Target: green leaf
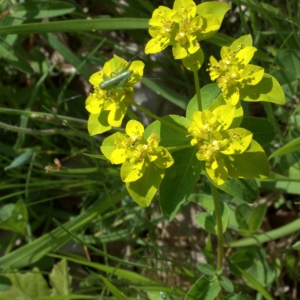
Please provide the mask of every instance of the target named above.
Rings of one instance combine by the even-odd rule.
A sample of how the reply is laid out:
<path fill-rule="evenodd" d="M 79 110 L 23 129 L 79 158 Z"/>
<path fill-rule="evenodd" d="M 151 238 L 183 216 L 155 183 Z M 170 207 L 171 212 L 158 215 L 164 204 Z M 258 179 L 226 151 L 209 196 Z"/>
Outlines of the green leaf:
<path fill-rule="evenodd" d="M 270 286 L 275 279 L 279 276 L 280 272 L 280 263 L 278 259 L 270 261 L 267 256 L 265 250 L 260 246 L 253 246 L 248 248 L 248 253 L 244 251 L 240 251 L 246 256 L 253 257 L 253 260 L 250 266 L 242 266 L 241 264 L 237 264 L 230 257 L 230 267 L 231 271 L 235 274 L 242 274 L 246 284 L 253 288 L 257 289 L 257 285 L 250 280 L 245 274 L 245 273 L 255 279 L 258 284 L 262 287 L 266 287 Z"/>
<path fill-rule="evenodd" d="M 61 261 L 54 265 L 54 266 L 49 276 L 50 282 L 51 287 L 52 285 L 52 289 L 51 296 L 64 295 L 68 295 L 70 294 L 72 278 L 69 276 L 68 267 L 66 259 L 62 259 Z"/>
<path fill-rule="evenodd" d="M 297 138 L 293 140 L 280 148 L 274 152 L 270 155 L 269 159 L 275 157 L 287 154 L 292 152 L 299 151 L 300 151 L 300 138 Z"/>
<path fill-rule="evenodd" d="M 8 290 L 12 288 L 12 284 L 11 280 L 7 277 L 2 275 L 0 275 L 0 292 L 3 291 Z"/>
<path fill-rule="evenodd" d="M 214 258 L 215 260 L 214 253 L 214 247 L 212 241 L 211 235 L 209 232 L 208 234 L 205 245 L 203 249 L 203 252 L 205 256 L 206 260 L 210 265 L 214 265 Z"/>
<path fill-rule="evenodd" d="M 234 51 L 238 49 L 239 49 L 240 45 L 243 44 L 243 45 L 248 47 L 248 46 L 252 46 L 253 45 L 252 36 L 249 34 L 247 35 L 242 36 L 235 40 L 234 40 L 230 46 L 231 50 Z"/>
<path fill-rule="evenodd" d="M 246 236 L 250 236 L 256 233 L 259 229 L 261 225 L 266 212 L 267 206 L 265 205 L 260 205 L 256 207 L 250 207 L 250 206 L 246 204 L 242 204 L 237 207 L 235 212 L 236 218 L 237 221 L 240 227 L 240 234 Z"/>
<path fill-rule="evenodd" d="M 260 145 L 256 141 L 252 140 L 250 146 L 246 151 L 239 155 L 222 156 L 225 164 L 228 170 L 228 175 L 234 177 L 265 178 L 269 175 L 270 169 L 267 157 L 264 151 Z"/>
<path fill-rule="evenodd" d="M 148 278 L 144 276 L 139 274 L 139 273 L 120 268 L 116 268 L 115 266 L 110 266 L 103 264 L 92 262 L 85 259 L 81 257 L 77 258 L 69 257 L 65 258 L 69 261 L 75 262 L 77 264 L 94 268 L 94 269 L 109 273 L 109 274 L 120 277 L 134 284 L 154 286 L 158 284 L 155 281 Z M 128 263 L 128 261 L 119 259 L 115 259 L 120 263 Z M 51 254 L 52 257 L 63 258 L 63 256 L 54 254 Z M 102 256 L 103 254 L 105 255 L 107 253 L 102 252 Z M 106 255 L 111 259 L 110 255 Z M 140 267 L 142 267 L 141 264 Z"/>
<path fill-rule="evenodd" d="M 25 231 L 28 220 L 28 214 L 26 206 L 22 200 L 18 200 L 16 204 L 7 204 L 1 207 L 0 212 L 0 228 L 7 230 L 9 230 L 23 234 L 25 234 Z"/>
<path fill-rule="evenodd" d="M 15 18 L 36 19 L 50 18 L 52 17 L 64 15 L 70 13 L 75 10 L 75 6 L 70 3 L 55 1 L 36 1 L 32 2 L 24 3 L 15 5 L 10 8 L 10 12 Z"/>
<path fill-rule="evenodd" d="M 254 261 L 255 257 L 255 249 L 254 251 L 252 247 L 244 247 L 246 248 L 241 248 L 237 251 L 231 254 L 230 257 L 229 261 L 229 265 L 231 272 L 235 275 L 241 275 L 240 271 L 234 266 L 237 266 L 245 270 L 249 269 L 252 265 Z"/>
<path fill-rule="evenodd" d="M 256 300 L 250 296 L 241 294 L 240 293 L 238 294 L 232 294 L 228 295 L 223 299 L 226 300 Z"/>
<path fill-rule="evenodd" d="M 242 122 L 240 125 L 240 127 L 244 128 L 252 132 L 253 134 L 253 139 L 259 143 L 260 145 L 264 146 L 268 144 L 274 139 L 275 135 L 274 128 L 272 124 L 269 120 L 260 118 L 246 117 L 244 117 Z"/>
<path fill-rule="evenodd" d="M 170 221 L 174 218 L 181 205 L 187 198 L 190 194 L 195 184 L 198 180 L 201 172 L 201 168 L 202 164 L 196 157 L 197 148 L 193 147 L 172 153 L 174 164 L 170 168 L 166 169 L 165 176 L 160 188 L 160 203 L 161 209 L 165 217 Z"/>
<path fill-rule="evenodd" d="M 273 72 L 272 71 L 272 76 L 274 76 L 277 80 L 281 86 L 284 92 L 286 98 L 288 102 L 292 101 L 292 100 L 295 95 L 297 91 L 298 83 L 298 77 L 291 71 L 287 69 L 280 69 L 282 70 L 277 70 Z"/>
<path fill-rule="evenodd" d="M 108 118 L 109 111 L 101 111 L 101 113 L 99 114 L 90 114 L 88 121 L 88 131 L 91 136 L 105 132 L 111 129 L 112 127 L 109 125 L 107 120 Z"/>
<path fill-rule="evenodd" d="M 190 196 L 189 195 L 189 200 L 197 203 L 201 205 L 204 209 L 208 211 L 209 212 L 203 212 L 196 215 L 195 218 L 196 222 L 203 228 L 209 232 L 215 234 L 217 234 L 217 226 L 215 216 L 215 209 L 213 199 L 213 197 L 209 195 L 199 194 L 194 194 Z M 220 202 L 221 215 L 222 219 L 222 224 L 223 232 L 225 232 L 227 225 L 229 213 L 229 211 L 226 203 Z"/>
<path fill-rule="evenodd" d="M 0 27 L 0 34 L 29 34 L 33 33 L 64 32 L 79 32 L 86 31 L 107 30 L 146 29 L 150 28 L 148 24 L 149 20 L 150 19 L 136 18 L 102 18 L 104 19 L 80 20 L 76 20 L 60 21 L 40 23 L 39 24 L 35 23 L 18 25 L 12 26 L 4 26 Z"/>
<path fill-rule="evenodd" d="M 33 70 L 29 64 L 26 59 L 25 53 L 21 53 L 15 49 L 12 45 L 10 45 L 3 40 L 1 40 L 0 43 L 0 57 L 4 59 L 10 64 L 14 66 L 18 69 L 26 73 L 33 74 Z M 20 26 L 24 26 L 22 25 L 17 25 Z"/>
<path fill-rule="evenodd" d="M 169 116 L 161 118 L 173 126 L 175 126 L 171 127 L 159 121 L 155 121 L 146 128 L 143 136 L 147 139 L 153 132 L 159 137 L 161 141 L 160 141 L 159 145 L 165 147 L 173 147 L 185 145 L 190 145 L 191 138 L 187 137 L 188 133 L 186 127 L 189 126 L 189 122 L 186 118 L 175 115 L 169 115 Z M 176 130 L 174 127 L 178 128 L 180 131 Z"/>
<path fill-rule="evenodd" d="M 200 277 L 187 293 L 185 299 L 186 300 L 214 300 L 220 291 L 221 289 L 219 282 L 216 280 L 212 282 L 211 282 L 205 277 Z"/>
<path fill-rule="evenodd" d="M 281 105 L 286 103 L 285 102 L 285 98 L 283 90 L 278 82 L 274 77 L 270 75 L 265 73 L 262 80 L 257 84 L 253 86 L 246 86 L 245 88 L 241 89 L 240 90 L 240 99 L 245 101 L 254 102 L 263 101 L 270 102 Z"/>
<path fill-rule="evenodd" d="M 236 266 L 237 268 L 250 283 L 251 281 L 252 286 L 268 300 L 274 300 L 274 299 L 262 285 L 255 279 L 246 272 L 240 268 Z"/>
<path fill-rule="evenodd" d="M 219 282 L 222 287 L 228 292 L 232 292 L 234 291 L 234 287 L 232 282 L 227 278 L 225 276 L 221 276 L 219 279 Z"/>
<path fill-rule="evenodd" d="M 12 288 L 8 290 L 0 292 L 0 297 L 14 297 L 14 299 L 31 299 L 50 295 L 50 290 L 46 281 L 37 268 L 34 268 L 32 272 L 29 272 L 22 274 L 14 272 L 15 273 L 5 273 L 6 277 L 12 282 Z"/>
<path fill-rule="evenodd" d="M 214 14 L 218 19 L 221 24 L 225 14 L 230 8 L 230 7 L 228 4 L 220 2 L 206 2 L 197 6 L 197 14 L 201 15 Z"/>
<path fill-rule="evenodd" d="M 276 77 L 283 89 L 287 98 L 291 100 L 296 93 L 298 85 L 298 80 L 300 77 L 300 51 L 293 49 L 288 49 L 284 50 L 280 50 L 278 54 L 275 59 L 275 64 L 282 68 L 281 69 L 272 73 Z"/>
<path fill-rule="evenodd" d="M 207 231 L 216 235 L 217 233 L 217 224 L 215 218 L 208 212 L 204 212 L 200 213 L 195 216 L 195 220 L 199 225 L 199 226 Z"/>
<path fill-rule="evenodd" d="M 103 153 L 106 158 L 107 159 L 111 159 L 112 154 L 115 150 L 115 143 L 116 139 L 120 136 L 123 136 L 124 131 L 118 131 L 120 132 L 115 132 L 115 133 L 109 136 L 104 139 L 100 148 L 101 152 Z"/>
<path fill-rule="evenodd" d="M 207 109 L 220 93 L 221 91 L 215 83 L 211 83 L 213 84 L 208 84 L 203 87 L 200 91 L 201 93 L 202 109 Z M 186 117 L 189 121 L 190 120 L 194 112 L 198 111 L 198 107 L 197 96 L 196 94 L 190 101 L 188 104 L 186 112 Z M 225 105 L 225 100 L 224 103 Z"/>
<path fill-rule="evenodd" d="M 228 177 L 225 183 L 221 185 L 215 186 L 219 189 L 224 191 L 229 194 L 242 200 L 248 203 L 252 203 L 257 199 L 258 195 L 258 189 L 257 184 L 255 179 L 247 178 L 240 178 Z M 209 181 L 213 184 L 211 180 Z"/>
<path fill-rule="evenodd" d="M 10 268 L 22 268 L 38 261 L 46 254 L 67 242 L 72 237 L 61 228 L 57 228 L 27 244 L 9 253 L 4 256 L 0 257 L 0 265 L 4 270 Z M 128 193 L 125 190 L 107 198 L 107 196 L 103 196 L 86 210 L 79 215 L 64 225 L 71 231 L 75 232 L 83 228 L 93 220 L 100 214 L 105 212 Z M 32 255 L 33 252 L 36 255 Z"/>
<path fill-rule="evenodd" d="M 197 72 L 201 67 L 203 63 L 204 59 L 204 54 L 202 49 L 200 48 L 199 50 L 194 53 L 189 55 L 186 57 L 182 59 L 183 64 L 185 67 L 187 69 L 191 71 Z"/>
<path fill-rule="evenodd" d="M 235 128 L 239 127 L 243 119 L 244 115 L 243 108 L 240 101 L 239 101 L 235 107 L 235 113 L 234 118 L 229 128 Z M 223 96 L 221 92 L 216 98 L 209 106 L 209 110 L 212 111 L 216 109 L 220 106 L 223 105 L 227 105 L 226 101 L 225 101 Z"/>
<path fill-rule="evenodd" d="M 198 270 L 205 275 L 214 275 L 216 272 L 215 268 L 209 264 L 201 263 L 197 263 L 197 265 L 196 265 Z"/>
<path fill-rule="evenodd" d="M 286 177 L 276 173 L 272 172 L 270 174 L 272 177 L 266 181 L 260 181 L 258 186 L 264 190 L 269 191 L 279 190 L 282 191 L 286 193 L 299 195 L 300 194 L 299 185 L 299 180 L 294 181 L 296 180 L 293 178 L 286 178 Z"/>
<path fill-rule="evenodd" d="M 125 296 L 111 283 L 105 278 L 104 277 L 100 275 L 101 280 L 102 280 L 111 293 L 119 300 L 129 300 L 129 298 Z"/>
<path fill-rule="evenodd" d="M 291 49 L 284 49 L 286 50 L 281 50 L 276 57 L 275 62 L 275 64 L 279 66 L 284 70 L 288 70 L 292 72 L 296 79 L 296 77 L 300 78 L 300 52 L 299 50 Z"/>
<path fill-rule="evenodd" d="M 126 187 L 129 193 L 135 202 L 139 205 L 143 207 L 147 207 L 149 206 L 159 187 L 164 176 L 165 169 L 161 169 L 157 167 L 154 163 L 150 163 L 145 165 L 145 171 L 142 177 L 136 181 L 132 182 L 126 182 Z"/>
<path fill-rule="evenodd" d="M 16 168 L 26 163 L 31 157 L 33 153 L 33 151 L 29 151 L 21 154 L 12 161 L 9 165 L 4 168 L 4 170 L 8 170 L 14 168 Z"/>
<path fill-rule="evenodd" d="M 7 26 L 15 25 L 19 25 L 23 23 L 23 20 L 14 18 L 8 14 L 0 19 L 0 27 Z M 3 41 L 4 39 L 6 43 L 10 45 L 14 45 L 18 37 L 18 35 L 13 35 L 13 34 L 11 35 L 3 36 Z"/>

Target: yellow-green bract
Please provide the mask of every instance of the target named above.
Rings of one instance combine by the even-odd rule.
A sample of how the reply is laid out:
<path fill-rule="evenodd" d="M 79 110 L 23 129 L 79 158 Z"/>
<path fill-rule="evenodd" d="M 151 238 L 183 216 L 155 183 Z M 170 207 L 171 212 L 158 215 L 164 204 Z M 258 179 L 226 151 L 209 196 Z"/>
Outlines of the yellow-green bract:
<path fill-rule="evenodd" d="M 144 62 L 140 61 L 127 61 L 116 55 L 113 58 L 105 63 L 102 70 L 92 74 L 89 80 L 94 87 L 94 91 L 89 96 L 86 101 L 86 108 L 91 115 L 90 115 L 88 123 L 88 130 L 91 135 L 100 134 L 112 128 L 121 126 L 122 121 L 130 102 L 133 98 L 134 94 L 134 86 L 141 78 L 143 75 Z"/>
<path fill-rule="evenodd" d="M 128 71 L 129 67 L 130 67 L 132 62 L 130 60 L 123 69 L 119 72 L 116 71 L 112 73 L 111 77 L 107 77 L 104 73 L 103 75 L 103 79 L 105 79 L 99 84 L 99 88 L 103 90 L 108 90 L 116 88 L 121 87 L 128 81 L 133 73 L 132 69 Z"/>

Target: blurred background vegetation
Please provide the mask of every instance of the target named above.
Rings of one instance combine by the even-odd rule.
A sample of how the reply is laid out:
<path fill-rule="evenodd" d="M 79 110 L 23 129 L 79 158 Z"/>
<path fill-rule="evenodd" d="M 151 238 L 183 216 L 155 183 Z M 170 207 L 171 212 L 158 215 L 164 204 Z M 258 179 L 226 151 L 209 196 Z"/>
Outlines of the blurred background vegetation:
<path fill-rule="evenodd" d="M 136 56 L 145 63 L 145 76 L 141 84 L 137 86 L 135 101 L 162 116 L 172 113 L 183 115 L 188 101 L 194 96 L 193 75 L 173 59 L 170 49 L 156 55 L 147 56 L 142 52 L 148 39 L 148 21 L 154 9 L 160 5 L 173 7 L 173 0 L 41 1 L 29 1 L 1 0 L 0 5 L 0 193 L 0 225 L 1 231 L 0 286 L 3 291 L 18 279 L 28 282 L 46 280 L 38 273 L 29 272 L 36 266 L 45 275 L 51 275 L 48 280 L 52 290 L 43 282 L 44 294 L 30 294 L 32 298 L 44 296 L 72 295 L 67 299 L 84 298 L 103 299 L 117 297 L 110 288 L 108 280 L 127 296 L 142 299 L 181 299 L 199 275 L 196 264 L 212 257 L 214 238 L 206 235 L 193 220 L 199 209 L 190 203 L 183 204 L 182 211 L 172 223 L 166 222 L 160 211 L 158 200 L 154 201 L 150 208 L 144 209 L 137 206 L 127 194 L 119 177 L 119 169 L 104 160 L 100 160 L 84 154 L 100 154 L 99 146 L 105 135 L 90 137 L 86 129 L 88 114 L 85 108 L 85 100 L 91 89 L 87 79 L 115 54 L 129 60 Z M 199 73 L 202 87 L 210 82 L 206 68 L 210 54 L 219 58 L 220 46 L 228 45 L 241 35 L 251 34 L 256 48 L 254 63 L 262 66 L 282 84 L 287 102 L 285 106 L 278 106 L 267 103 L 244 103 L 245 115 L 266 118 L 273 124 L 276 136 L 273 142 L 264 148 L 268 155 L 292 140 L 299 138 L 300 16 L 300 1 L 275 1 L 235 0 L 229 2 L 231 9 L 226 15 L 220 30 L 215 36 L 201 43 L 205 56 L 205 62 Z M 251 246 L 237 252 L 231 247 L 227 248 L 227 258 L 232 251 L 243 257 L 252 253 L 257 259 L 247 270 L 277 299 L 300 299 L 299 274 L 299 251 L 293 249 L 283 253 L 278 251 L 290 248 L 299 238 L 300 224 L 297 228 L 270 240 L 261 247 Z M 260 231 L 265 232 L 287 225 L 299 218 L 300 188 L 300 148 L 296 146 L 295 151 L 270 160 L 272 168 L 272 180 L 259 182 L 260 194 L 256 204 L 268 206 Z M 261 299 L 246 280 L 236 278 L 231 276 L 237 290 Z M 137 116 L 147 124 L 152 121 L 133 110 L 124 120 Z M 58 225 L 53 218 L 77 235 L 77 240 Z M 228 231 L 227 241 L 237 240 L 238 234 Z M 207 186 L 203 184 L 196 188 L 205 190 Z M 88 244 L 97 247 L 91 251 Z M 68 258 L 68 268 L 63 258 Z M 59 292 L 59 282 L 64 289 Z M 8 275 L 13 270 L 15 277 Z"/>

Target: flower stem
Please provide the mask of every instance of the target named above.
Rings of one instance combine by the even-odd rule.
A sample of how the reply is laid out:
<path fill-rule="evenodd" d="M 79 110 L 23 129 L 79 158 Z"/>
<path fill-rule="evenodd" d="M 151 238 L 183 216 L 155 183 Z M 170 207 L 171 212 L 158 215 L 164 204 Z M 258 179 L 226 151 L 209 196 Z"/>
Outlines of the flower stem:
<path fill-rule="evenodd" d="M 167 150 L 171 153 L 184 149 L 193 147 L 193 145 L 189 144 L 187 145 L 182 145 L 170 147 L 166 147 Z"/>
<path fill-rule="evenodd" d="M 187 134 L 187 130 L 185 130 L 167 121 L 166 120 L 159 117 L 148 110 L 139 105 L 135 102 L 132 100 L 131 99 L 130 104 L 131 104 L 147 115 L 154 119 L 159 121 L 164 124 L 182 133 Z"/>
<path fill-rule="evenodd" d="M 223 266 L 223 236 L 222 219 L 220 201 L 217 188 L 211 183 L 210 183 L 214 204 L 216 221 L 217 225 L 217 239 L 218 243 L 217 252 L 218 250 L 217 257 L 217 268 L 218 270 L 222 268 Z M 221 299 L 222 297 L 221 292 L 217 295 L 217 299 Z"/>
<path fill-rule="evenodd" d="M 202 105 L 200 89 L 200 85 L 199 80 L 198 71 L 193 71 L 195 84 L 197 98 L 198 106 L 198 110 L 201 111 L 202 111 Z"/>

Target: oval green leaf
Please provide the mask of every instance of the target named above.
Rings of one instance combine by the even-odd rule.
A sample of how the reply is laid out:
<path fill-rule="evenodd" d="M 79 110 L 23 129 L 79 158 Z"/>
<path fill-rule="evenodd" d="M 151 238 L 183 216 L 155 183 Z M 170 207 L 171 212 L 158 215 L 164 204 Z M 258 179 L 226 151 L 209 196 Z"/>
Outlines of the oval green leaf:
<path fill-rule="evenodd" d="M 237 221 L 240 227 L 239 235 L 240 234 L 244 236 L 251 236 L 256 233 L 259 229 L 261 225 L 267 209 L 266 205 L 260 205 L 256 207 L 253 208 L 246 204 L 242 204 L 237 207 L 235 212 L 236 218 Z"/>
<path fill-rule="evenodd" d="M 166 169 L 164 180 L 162 182 L 160 190 L 160 203 L 161 209 L 165 217 L 170 221 L 174 218 L 181 205 L 187 198 L 190 194 L 195 184 L 199 178 L 201 172 L 201 168 L 202 164 L 196 157 L 197 148 L 193 147 L 172 153 L 174 164 L 170 168 Z"/>
<path fill-rule="evenodd" d="M 220 93 L 221 90 L 218 87 L 215 83 L 210 84 L 206 85 L 201 89 L 201 93 L 202 109 L 207 109 Z M 199 111 L 198 107 L 197 96 L 195 95 L 190 101 L 188 104 L 186 114 L 186 118 L 190 120 L 194 112 Z"/>
<path fill-rule="evenodd" d="M 228 176 L 238 177 L 259 178 L 265 178 L 269 176 L 270 168 L 267 157 L 264 151 L 260 145 L 255 141 L 253 139 L 249 147 L 246 151 L 239 155 L 223 156 L 224 162 L 228 170 Z"/>
<path fill-rule="evenodd" d="M 189 197 L 190 202 L 191 201 L 192 201 L 196 202 L 202 206 L 208 212 L 203 212 L 196 215 L 195 218 L 196 222 L 203 228 L 207 231 L 214 234 L 217 234 L 217 227 L 215 213 L 215 209 L 213 204 L 213 200 L 212 196 L 206 195 L 200 195 L 194 194 Z M 229 210 L 226 203 L 223 203 L 221 200 L 220 204 L 222 223 L 222 228 L 224 233 L 226 229 L 228 221 L 229 214 Z"/>
<path fill-rule="evenodd" d="M 240 99 L 245 101 L 254 102 L 262 101 L 269 102 L 281 105 L 286 103 L 285 96 L 282 88 L 278 82 L 274 77 L 270 75 L 265 73 L 261 81 L 257 84 L 253 86 L 247 86 L 240 90 Z"/>
<path fill-rule="evenodd" d="M 107 120 L 109 112 L 110 111 L 106 111 L 102 110 L 101 113 L 97 114 L 90 114 L 88 121 L 88 131 L 91 136 L 98 134 L 100 134 L 109 130 L 112 128 L 108 123 Z"/>
<path fill-rule="evenodd" d="M 145 171 L 142 177 L 136 181 L 132 182 L 126 182 L 126 187 L 130 195 L 136 203 L 142 207 L 147 207 L 151 204 L 152 200 L 156 193 L 160 185 L 165 173 L 165 169 L 161 169 L 157 167 L 154 163 L 146 164 Z"/>
<path fill-rule="evenodd" d="M 258 195 L 258 187 L 255 179 L 247 178 L 240 178 L 228 177 L 225 183 L 216 187 L 235 197 L 239 198 L 247 203 L 252 203 L 257 199 Z M 210 182 L 213 184 L 212 180 Z"/>
<path fill-rule="evenodd" d="M 205 277 L 200 277 L 187 293 L 185 299 L 186 300 L 214 300 L 220 291 L 221 289 L 219 282 L 216 280 L 212 282 L 211 282 Z"/>
<path fill-rule="evenodd" d="M 240 126 L 241 127 L 246 129 L 252 132 L 253 134 L 253 139 L 259 143 L 260 145 L 264 146 L 268 144 L 274 139 L 275 135 L 274 128 L 270 121 L 266 119 L 250 117 L 245 117 L 242 122 Z"/>
<path fill-rule="evenodd" d="M 5 167 L 4 170 L 8 170 L 13 168 L 17 168 L 24 164 L 30 159 L 33 154 L 33 151 L 29 151 L 21 154 L 12 161 L 11 164 Z"/>

